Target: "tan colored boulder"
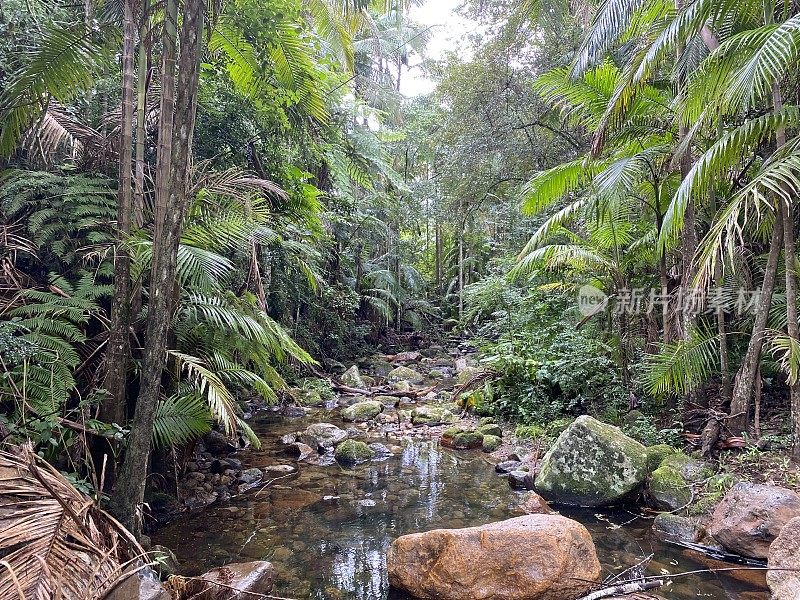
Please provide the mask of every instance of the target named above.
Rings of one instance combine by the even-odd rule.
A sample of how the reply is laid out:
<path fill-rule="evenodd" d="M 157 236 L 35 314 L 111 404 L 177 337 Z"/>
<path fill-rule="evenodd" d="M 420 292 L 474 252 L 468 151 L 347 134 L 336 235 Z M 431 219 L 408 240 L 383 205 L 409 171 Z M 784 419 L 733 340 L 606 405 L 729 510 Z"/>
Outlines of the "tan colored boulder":
<path fill-rule="evenodd" d="M 580 597 L 591 591 L 594 582 L 599 582 L 601 571 L 592 539 L 585 527 L 579 523 L 561 516 L 534 514 L 482 526 L 462 529 L 442 529 L 402 536 L 392 543 L 387 556 L 387 564 L 390 584 L 422 600 L 560 600 Z"/>
<path fill-rule="evenodd" d="M 731 551 L 748 557 L 764 559 L 768 557 L 770 544 L 776 539 L 784 526 L 795 517 L 800 517 L 800 495 L 790 490 L 775 486 L 747 483 L 737 483 L 726 495 L 714 511 L 708 531 L 722 546 Z"/>
<path fill-rule="evenodd" d="M 800 517 L 796 517 L 788 522 L 783 528 L 778 536 L 769 547 L 768 565 L 772 570 L 768 570 L 766 575 L 767 583 L 772 594 L 772 600 L 795 600 L 800 597 Z"/>
<path fill-rule="evenodd" d="M 256 561 L 245 563 L 236 563 L 214 569 L 197 578 L 188 580 L 183 596 L 188 600 L 250 600 L 260 594 L 269 594 L 272 589 L 275 577 L 275 571 L 271 563 L 264 561 Z"/>
<path fill-rule="evenodd" d="M 553 514 L 554 512 L 550 507 L 544 498 L 535 492 L 531 491 L 526 494 L 525 500 L 520 504 L 519 509 L 528 514 Z"/>

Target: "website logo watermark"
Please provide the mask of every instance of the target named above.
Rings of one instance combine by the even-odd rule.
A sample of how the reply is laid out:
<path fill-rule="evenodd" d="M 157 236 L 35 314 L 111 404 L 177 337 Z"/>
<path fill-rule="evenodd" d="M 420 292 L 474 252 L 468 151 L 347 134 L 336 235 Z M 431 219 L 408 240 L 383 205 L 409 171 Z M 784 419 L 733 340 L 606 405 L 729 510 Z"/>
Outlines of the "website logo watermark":
<path fill-rule="evenodd" d="M 610 296 L 593 285 L 584 285 L 579 289 L 577 297 L 577 308 L 582 315 L 589 317 L 606 310 L 614 314 L 643 315 L 658 314 L 665 310 L 687 314 L 715 314 L 721 310 L 739 315 L 754 314 L 762 296 L 762 291 L 743 288 L 713 288 L 709 290 L 686 290 L 678 289 L 670 293 L 664 293 L 661 289 L 645 288 L 626 288 L 618 290 Z"/>

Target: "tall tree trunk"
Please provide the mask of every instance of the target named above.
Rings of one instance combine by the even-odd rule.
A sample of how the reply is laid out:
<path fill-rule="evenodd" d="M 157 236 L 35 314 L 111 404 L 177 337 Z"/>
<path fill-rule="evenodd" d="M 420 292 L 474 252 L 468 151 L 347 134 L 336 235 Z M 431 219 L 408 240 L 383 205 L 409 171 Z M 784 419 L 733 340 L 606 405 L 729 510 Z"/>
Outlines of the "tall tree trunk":
<path fill-rule="evenodd" d="M 205 0 L 186 0 L 180 42 L 181 53 L 178 69 L 177 100 L 171 121 L 174 128 L 159 129 L 165 136 L 174 131 L 174 142 L 169 144 L 170 158 L 159 156 L 159 179 L 156 186 L 156 220 L 146 336 L 140 391 L 125 457 L 113 498 L 112 508 L 122 523 L 137 534 L 141 534 L 141 520 L 137 517 L 144 498 L 147 468 L 156 409 L 160 397 L 161 379 L 167 356 L 167 343 L 172 306 L 172 292 L 175 284 L 178 246 L 188 198 L 188 183 L 196 110 L 205 4 Z M 164 73 L 167 77 L 162 79 L 162 93 L 170 95 L 175 88 L 174 70 L 175 58 L 176 0 L 168 0 L 166 17 L 173 20 L 165 24 L 164 49 Z M 167 141 L 161 138 L 158 145 L 166 151 Z M 162 97 L 162 109 L 167 102 Z"/>
<path fill-rule="evenodd" d="M 442 255 L 443 247 L 441 225 L 437 216 L 435 227 L 435 273 L 437 290 L 441 290 L 442 284 Z"/>
<path fill-rule="evenodd" d="M 147 111 L 146 100 L 149 75 L 149 45 L 150 33 L 148 25 L 149 21 L 149 0 L 142 0 L 142 24 L 139 35 L 140 41 L 138 56 L 137 106 L 135 170 L 134 221 L 136 228 L 144 228 L 144 182 L 146 139 L 146 125 Z"/>
<path fill-rule="evenodd" d="M 787 334 L 793 341 L 800 341 L 800 327 L 798 323 L 797 294 L 797 274 L 796 269 L 797 261 L 795 231 L 794 212 L 791 202 L 787 199 L 780 198 L 778 201 L 782 210 L 784 225 L 784 244 L 785 278 L 787 313 Z M 789 382 L 792 429 L 792 455 L 796 458 L 800 458 L 800 381 Z M 773 100 L 775 112 L 781 111 L 783 105 L 782 96 L 779 84 L 776 80 L 773 84 Z M 781 127 L 776 132 L 776 142 L 778 147 L 783 146 L 786 142 L 785 128 Z"/>
<path fill-rule="evenodd" d="M 733 431 L 738 433 L 746 430 L 749 418 L 750 402 L 753 391 L 756 387 L 756 379 L 759 375 L 759 366 L 765 331 L 776 281 L 778 264 L 783 243 L 783 216 L 779 206 L 776 206 L 776 219 L 770 243 L 769 251 L 761 293 L 757 299 L 755 319 L 747 351 L 737 374 L 732 396 L 730 414 L 730 426 Z"/>
<path fill-rule="evenodd" d="M 122 102 L 117 223 L 117 237 L 115 249 L 114 276 L 115 285 L 106 365 L 105 387 L 111 396 L 101 404 L 100 417 L 104 422 L 122 424 L 125 420 L 127 373 L 129 358 L 130 298 L 130 258 L 125 246 L 131 227 L 132 201 L 132 158 L 134 103 L 134 61 L 136 34 L 133 0 L 124 0 L 124 36 L 122 58 Z"/>
<path fill-rule="evenodd" d="M 464 233 L 465 225 L 463 219 L 459 228 L 458 251 L 458 297 L 459 319 L 463 318 L 464 308 L 464 293 L 463 295 L 465 277 L 464 270 Z"/>

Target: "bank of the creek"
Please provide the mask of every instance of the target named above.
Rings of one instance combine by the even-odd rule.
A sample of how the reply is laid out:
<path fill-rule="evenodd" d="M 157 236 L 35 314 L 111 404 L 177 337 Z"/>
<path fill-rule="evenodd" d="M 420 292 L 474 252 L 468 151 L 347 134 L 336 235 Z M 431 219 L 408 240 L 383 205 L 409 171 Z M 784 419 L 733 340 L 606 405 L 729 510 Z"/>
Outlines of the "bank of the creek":
<path fill-rule="evenodd" d="M 386 444 L 394 453 L 351 467 L 343 467 L 331 457 L 313 462 L 296 462 L 287 456 L 281 437 L 324 421 L 346 429 L 354 425 L 343 422 L 337 406 L 306 410 L 304 417 L 290 418 L 271 412 L 257 413 L 251 424 L 262 441 L 262 447 L 235 454 L 245 468 L 293 464 L 298 470 L 287 477 L 276 470 L 251 489 L 231 499 L 178 519 L 153 534 L 153 542 L 175 550 L 183 574 L 194 575 L 227 563 L 261 560 L 272 561 L 278 575 L 273 594 L 290 598 L 375 600 L 406 597 L 388 586 L 385 553 L 392 540 L 404 534 L 440 528 L 456 528 L 481 525 L 523 514 L 518 507 L 525 493 L 513 490 L 495 471 L 493 459 L 479 450 L 452 450 L 441 446 L 438 439 L 388 439 L 384 429 L 361 427 L 361 440 Z M 616 573 L 652 554 L 647 574 L 689 572 L 723 564 L 710 564 L 694 553 L 658 541 L 651 533 L 652 519 L 640 516 L 638 509 L 573 509 L 555 507 L 564 515 L 582 522 L 592 533 L 605 574 Z M 750 571 L 735 575 L 704 573 L 678 578 L 658 593 L 665 598 L 684 600 L 703 598 L 714 599 L 767 600 L 763 574 Z"/>

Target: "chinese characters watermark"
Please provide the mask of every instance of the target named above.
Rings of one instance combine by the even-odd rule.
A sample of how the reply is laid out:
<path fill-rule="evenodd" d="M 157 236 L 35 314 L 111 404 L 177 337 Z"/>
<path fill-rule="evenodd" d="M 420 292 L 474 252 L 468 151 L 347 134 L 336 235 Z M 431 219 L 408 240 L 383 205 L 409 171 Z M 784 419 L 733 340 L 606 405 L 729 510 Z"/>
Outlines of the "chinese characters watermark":
<path fill-rule="evenodd" d="M 715 314 L 720 310 L 740 314 L 754 314 L 761 298 L 761 290 L 753 290 L 745 288 L 713 288 L 709 290 L 690 289 L 686 290 L 676 290 L 671 293 L 666 293 L 659 288 L 623 288 L 610 296 L 592 285 L 584 285 L 578 290 L 577 305 L 580 313 L 588 317 L 608 309 L 612 314 L 621 314 L 638 315 L 660 313 L 666 308 L 671 311 L 689 314 Z"/>

